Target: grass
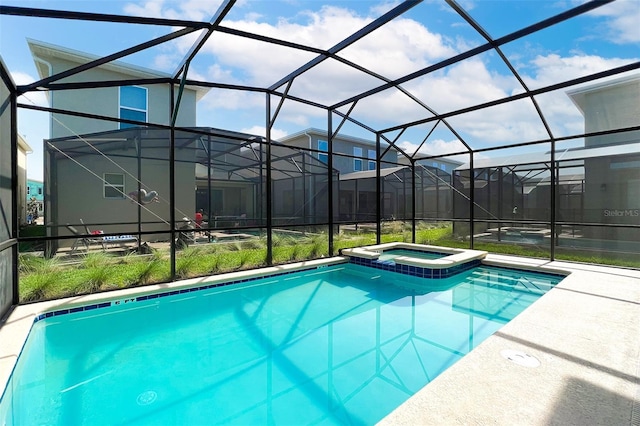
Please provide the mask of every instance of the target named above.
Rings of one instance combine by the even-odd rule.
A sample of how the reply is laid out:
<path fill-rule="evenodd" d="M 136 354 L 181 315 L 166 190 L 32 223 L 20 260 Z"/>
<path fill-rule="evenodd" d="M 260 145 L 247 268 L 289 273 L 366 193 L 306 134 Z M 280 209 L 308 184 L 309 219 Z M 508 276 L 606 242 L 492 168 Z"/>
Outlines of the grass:
<path fill-rule="evenodd" d="M 46 259 L 41 257 L 25 254 L 21 254 L 19 258 L 19 271 L 21 276 L 19 297 L 21 301 L 27 302 L 47 299 L 55 296 L 55 292 L 51 290 L 58 280 L 62 270 L 60 263 L 57 259 Z"/>
<path fill-rule="evenodd" d="M 24 253 L 20 255 L 19 262 L 20 279 L 19 286 L 19 296 L 22 303 L 59 298 L 114 289 L 138 286 L 170 281 L 170 253 L 156 250 L 151 254 L 118 256 L 100 252 L 90 253 L 77 261 L 64 264 L 57 258 L 45 259 L 35 254 Z M 192 246 L 176 253 L 176 277 L 181 278 L 190 278 L 267 266 L 266 238 L 252 240 Z M 281 264 L 329 256 L 327 234 L 312 234 L 292 236 L 273 234 L 273 264 Z M 468 240 L 454 237 L 451 224 L 426 224 L 420 223 L 416 232 L 416 243 L 462 248 L 468 248 Z M 634 257 L 626 259 L 614 254 L 606 254 L 557 250 L 556 259 L 616 266 L 640 268 L 640 260 Z M 543 258 L 549 258 L 549 248 L 543 247 L 476 241 L 473 247 L 494 253 Z M 376 244 L 375 232 L 361 231 L 343 232 L 334 236 L 334 250 L 336 255 L 340 249 Z M 411 241 L 411 231 L 405 223 L 398 222 L 383 225 L 382 242 L 401 241 Z"/>

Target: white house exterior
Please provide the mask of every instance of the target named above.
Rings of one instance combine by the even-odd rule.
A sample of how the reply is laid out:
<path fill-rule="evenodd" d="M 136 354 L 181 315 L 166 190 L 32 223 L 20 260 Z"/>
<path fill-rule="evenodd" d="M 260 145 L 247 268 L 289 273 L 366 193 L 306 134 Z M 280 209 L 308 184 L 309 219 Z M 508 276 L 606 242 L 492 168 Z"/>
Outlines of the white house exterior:
<path fill-rule="evenodd" d="M 22 225 L 27 223 L 27 205 L 26 201 L 27 197 L 27 155 L 32 152 L 31 148 L 22 136 L 18 135 L 18 141 L 17 164 L 18 171 L 17 188 L 18 193 L 17 196 L 17 200 L 18 223 Z"/>

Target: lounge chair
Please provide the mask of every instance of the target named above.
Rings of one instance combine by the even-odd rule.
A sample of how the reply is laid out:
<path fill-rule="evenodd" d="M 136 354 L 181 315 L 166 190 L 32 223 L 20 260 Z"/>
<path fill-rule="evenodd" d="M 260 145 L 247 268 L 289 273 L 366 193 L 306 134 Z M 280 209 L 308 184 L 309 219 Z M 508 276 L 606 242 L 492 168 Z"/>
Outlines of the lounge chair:
<path fill-rule="evenodd" d="M 136 243 L 137 245 L 138 239 L 135 235 L 117 235 L 115 236 L 103 236 L 102 238 L 105 248 L 110 245 L 125 246 L 129 243 Z"/>
<path fill-rule="evenodd" d="M 84 226 L 86 234 L 95 236 L 99 236 L 103 246 L 103 249 L 108 249 L 109 245 L 120 246 L 126 246 L 127 243 L 136 243 L 137 245 L 138 239 L 136 236 L 128 234 L 126 235 L 106 236 L 102 236 L 102 231 L 91 231 L 88 226 L 84 223 L 83 219 L 80 219 L 80 223 Z"/>
<path fill-rule="evenodd" d="M 76 228 L 68 224 L 66 226 L 72 233 L 78 237 L 74 243 L 71 252 L 73 254 L 77 250 L 80 245 L 84 245 L 88 251 L 90 245 L 94 245 L 99 244 L 105 251 L 110 245 L 115 246 L 124 246 L 128 243 L 138 243 L 138 238 L 133 235 L 126 235 L 106 236 L 102 235 L 102 231 L 91 231 L 81 218 L 80 221 L 85 230 L 85 235 L 81 234 Z"/>
<path fill-rule="evenodd" d="M 89 235 L 83 235 L 74 227 L 68 224 L 67 223 L 66 227 L 72 234 L 76 236 L 76 239 L 73 244 L 71 248 L 71 255 L 78 249 L 80 245 L 84 245 L 87 251 L 90 246 L 98 244 L 102 246 L 103 250 L 106 248 L 104 241 L 102 237 L 96 237 Z"/>

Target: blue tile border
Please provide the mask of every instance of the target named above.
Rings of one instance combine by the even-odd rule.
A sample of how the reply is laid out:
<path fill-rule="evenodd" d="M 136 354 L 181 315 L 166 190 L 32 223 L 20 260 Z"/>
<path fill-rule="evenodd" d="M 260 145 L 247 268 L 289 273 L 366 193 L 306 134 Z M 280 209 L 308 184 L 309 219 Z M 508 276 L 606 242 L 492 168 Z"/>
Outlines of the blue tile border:
<path fill-rule="evenodd" d="M 349 256 L 349 262 L 358 265 L 365 266 L 397 273 L 423 278 L 437 279 L 448 278 L 454 275 L 481 265 L 482 263 L 480 259 L 471 260 L 471 261 L 448 268 L 436 269 L 414 266 L 398 264 L 392 261 L 382 261 L 375 259 L 371 259 Z"/>
<path fill-rule="evenodd" d="M 484 265 L 481 259 L 477 259 L 448 268 L 436 269 L 427 268 L 398 264 L 392 261 L 380 261 L 376 259 L 371 259 L 349 256 L 349 263 L 413 276 L 423 278 L 438 279 L 447 278 L 476 267 L 481 266 L 520 272 L 526 272 L 559 278 L 566 278 L 567 274 L 556 273 L 544 271 L 514 268 L 504 266 Z"/>
<path fill-rule="evenodd" d="M 178 294 L 183 294 L 236 284 L 245 283 L 265 278 L 282 276 L 326 267 L 328 265 L 319 265 L 319 266 L 252 277 L 194 287 L 173 290 L 139 296 L 132 296 L 128 299 L 97 303 L 84 306 L 80 306 L 43 313 L 34 318 L 34 323 L 46 318 L 68 314 L 105 308 L 122 304 L 161 298 Z M 422 278 L 438 279 L 447 278 L 478 266 L 483 266 L 482 261 L 478 259 L 449 268 L 439 269 L 426 268 L 415 266 L 397 264 L 392 261 L 380 261 L 376 259 L 369 259 L 349 256 L 349 263 Z M 541 271 L 527 271 L 539 274 L 565 278 L 565 275 Z M 517 271 L 524 271 L 521 269 L 490 265 L 490 267 Z"/>
<path fill-rule="evenodd" d="M 329 265 L 318 265 L 320 266 L 281 272 L 217 283 L 194 287 L 185 288 L 177 290 L 167 291 L 139 296 L 132 296 L 129 298 L 113 301 L 98 303 L 85 306 L 79 306 L 70 308 L 47 312 L 37 315 L 34 319 L 34 323 L 46 318 L 73 313 L 98 309 L 119 305 L 125 303 L 137 302 L 165 297 L 173 295 L 200 291 L 214 288 L 249 282 L 261 279 L 286 275 L 294 273 L 309 271 L 325 267 Z"/>

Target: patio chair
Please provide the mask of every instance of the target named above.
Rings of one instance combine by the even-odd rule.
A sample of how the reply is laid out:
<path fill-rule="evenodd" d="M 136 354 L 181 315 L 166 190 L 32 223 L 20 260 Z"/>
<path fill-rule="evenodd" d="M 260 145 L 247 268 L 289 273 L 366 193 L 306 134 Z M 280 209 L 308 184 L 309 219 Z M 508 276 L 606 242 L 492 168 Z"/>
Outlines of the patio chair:
<path fill-rule="evenodd" d="M 196 238 L 193 224 L 189 218 L 183 216 L 183 224 L 178 229 L 179 232 L 176 241 L 176 247 L 179 249 L 183 249 L 196 242 Z"/>
<path fill-rule="evenodd" d="M 88 235 L 83 235 L 73 226 L 67 224 L 66 227 L 72 234 L 76 236 L 76 239 L 73 244 L 71 248 L 71 255 L 78 249 L 80 245 L 84 245 L 87 251 L 89 250 L 90 246 L 98 244 L 102 246 L 103 250 L 106 248 L 102 237 L 95 237 Z"/>

